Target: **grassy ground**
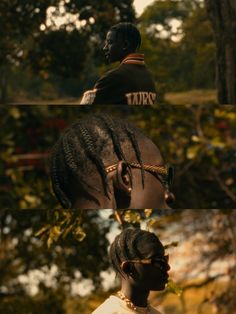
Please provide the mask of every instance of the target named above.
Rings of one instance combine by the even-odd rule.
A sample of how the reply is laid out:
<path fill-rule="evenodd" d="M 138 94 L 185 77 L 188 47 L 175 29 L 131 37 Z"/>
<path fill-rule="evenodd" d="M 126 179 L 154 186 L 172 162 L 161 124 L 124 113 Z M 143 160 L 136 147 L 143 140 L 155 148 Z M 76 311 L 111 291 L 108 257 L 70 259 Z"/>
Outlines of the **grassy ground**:
<path fill-rule="evenodd" d="M 208 104 L 217 103 L 217 94 L 216 90 L 189 90 L 191 91 L 167 93 L 165 96 L 165 99 L 168 103 L 176 105 L 181 104 L 179 105 L 190 104 Z"/>
<path fill-rule="evenodd" d="M 170 104 L 176 105 L 195 104 L 217 104 L 217 94 L 216 90 L 189 90 L 191 91 L 179 92 L 167 93 L 164 100 Z M 29 99 L 24 94 L 24 97 L 20 96 L 16 97 L 17 98 L 13 100 L 9 103 L 16 104 L 25 104 L 32 105 L 30 104 L 47 105 L 58 105 L 62 104 L 79 105 L 80 103 L 80 98 L 62 98 L 58 99 L 56 98 L 45 100 L 47 99 Z"/>

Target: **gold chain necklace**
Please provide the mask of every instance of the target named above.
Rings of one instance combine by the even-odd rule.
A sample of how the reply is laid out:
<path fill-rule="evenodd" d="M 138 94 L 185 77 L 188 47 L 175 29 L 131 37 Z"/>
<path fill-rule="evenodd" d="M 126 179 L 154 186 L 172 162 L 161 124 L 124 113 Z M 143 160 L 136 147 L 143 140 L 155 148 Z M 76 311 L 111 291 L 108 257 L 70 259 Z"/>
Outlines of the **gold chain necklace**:
<path fill-rule="evenodd" d="M 122 291 L 118 291 L 117 294 L 117 295 L 121 300 L 125 301 L 126 304 L 131 310 L 138 311 L 138 308 L 134 305 L 132 301 L 126 297 Z M 149 305 L 148 303 L 146 308 L 143 309 L 146 309 L 146 314 L 150 313 L 149 312 Z"/>

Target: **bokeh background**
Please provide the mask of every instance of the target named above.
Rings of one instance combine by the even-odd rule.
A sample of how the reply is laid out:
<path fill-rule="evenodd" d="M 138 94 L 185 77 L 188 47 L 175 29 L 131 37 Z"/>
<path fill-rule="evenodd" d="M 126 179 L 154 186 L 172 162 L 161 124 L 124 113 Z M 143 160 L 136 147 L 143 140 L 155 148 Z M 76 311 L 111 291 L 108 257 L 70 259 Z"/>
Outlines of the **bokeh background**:
<path fill-rule="evenodd" d="M 145 53 L 146 62 L 154 75 L 158 92 L 158 103 L 186 104 L 217 103 L 216 64 L 217 57 L 216 50 L 216 42 L 213 35 L 213 28 L 210 19 L 210 12 L 215 15 L 214 6 L 216 1 L 188 0 L 177 1 L 169 0 L 160 1 L 142 0 L 112 0 L 90 1 L 66 0 L 27 1 L 19 0 L 9 1 L 3 0 L 0 4 L 1 29 L 0 48 L 0 102 L 30 103 L 79 103 L 83 91 L 92 88 L 96 80 L 107 70 L 117 65 L 107 66 L 102 49 L 106 34 L 111 26 L 121 21 L 126 21 L 136 23 L 142 34 L 142 45 L 140 51 Z M 231 15 L 224 16 L 224 10 L 221 17 L 226 19 L 219 23 L 228 35 L 228 42 L 232 45 L 229 37 L 230 31 L 223 27 L 224 23 L 229 26 L 235 25 L 230 22 L 226 24 Z M 221 69 L 221 80 L 225 79 L 227 70 Z M 206 9 L 206 2 L 212 3 L 209 13 Z M 226 63 L 221 60 L 225 67 L 230 63 L 229 59 Z M 227 3 L 229 11 L 234 9 Z M 214 15 L 214 20 L 218 22 L 218 17 Z M 231 72 L 231 79 L 235 75 Z M 222 103 L 230 103 L 226 100 Z"/>
<path fill-rule="evenodd" d="M 0 313 L 17 314 L 42 313 L 49 314 L 89 314 L 107 298 L 111 293 L 115 293 L 119 288 L 119 284 L 110 266 L 107 252 L 110 243 L 120 231 L 120 226 L 114 218 L 114 214 L 111 210 L 87 211 L 82 213 L 66 211 L 45 211 L 27 210 L 25 211 L 1 211 L 0 246 Z M 164 314 L 235 314 L 236 305 L 235 301 L 236 235 L 235 221 L 236 211 L 216 210 L 202 210 L 164 211 L 140 210 L 138 211 L 122 211 L 122 217 L 123 221 L 155 232 L 167 248 L 170 258 L 171 271 L 169 276 L 173 282 L 166 291 L 150 294 L 150 302 Z"/>
<path fill-rule="evenodd" d="M 19 209 L 56 209 L 58 205 L 51 191 L 48 164 L 51 150 L 63 130 L 78 118 L 97 112 L 106 112 L 131 122 L 143 130 L 154 142 L 160 150 L 166 163 L 172 164 L 175 168 L 175 177 L 172 189 L 177 201 L 173 204 L 173 208 L 236 208 L 236 166 L 235 162 L 236 152 L 236 114 L 232 106 L 177 106 L 162 106 L 156 109 L 135 107 L 136 108 L 113 107 L 63 106 L 8 106 L 1 110 L 0 183 L 0 202 L 2 208 Z"/>

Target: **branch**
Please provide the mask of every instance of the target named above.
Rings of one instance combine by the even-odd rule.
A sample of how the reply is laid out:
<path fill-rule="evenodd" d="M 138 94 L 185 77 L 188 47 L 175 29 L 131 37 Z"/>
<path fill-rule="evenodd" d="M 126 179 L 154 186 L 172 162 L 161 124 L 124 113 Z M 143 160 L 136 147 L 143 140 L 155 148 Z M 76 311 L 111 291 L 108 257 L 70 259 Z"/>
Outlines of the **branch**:
<path fill-rule="evenodd" d="M 229 198 L 235 202 L 236 202 L 236 196 L 226 185 L 220 177 L 218 173 L 214 167 L 212 170 L 212 172 L 216 180 L 222 189 L 228 196 Z"/>
<path fill-rule="evenodd" d="M 188 284 L 183 287 L 181 287 L 183 291 L 184 292 L 189 289 L 195 288 L 196 289 L 201 288 L 209 283 L 214 281 L 219 278 L 226 276 L 226 274 L 224 273 L 220 274 L 218 274 L 212 277 L 209 277 L 202 281 L 203 282 L 198 283 L 194 283 Z"/>

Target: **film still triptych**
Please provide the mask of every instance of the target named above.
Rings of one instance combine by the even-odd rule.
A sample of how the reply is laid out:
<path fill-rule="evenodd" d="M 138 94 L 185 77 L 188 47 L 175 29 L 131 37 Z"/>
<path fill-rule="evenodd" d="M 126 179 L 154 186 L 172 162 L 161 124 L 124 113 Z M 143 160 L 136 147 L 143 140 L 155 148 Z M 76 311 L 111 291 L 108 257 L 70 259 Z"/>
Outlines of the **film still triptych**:
<path fill-rule="evenodd" d="M 195 0 L 182 1 L 162 0 L 81 1 L 69 0 L 26 1 L 18 0 L 11 2 L 3 0 L 0 6 L 0 16 L 4 33 L 0 39 L 0 307 L 0 314 L 236 314 L 236 66 L 235 25 L 236 7 L 233 1 Z"/>

